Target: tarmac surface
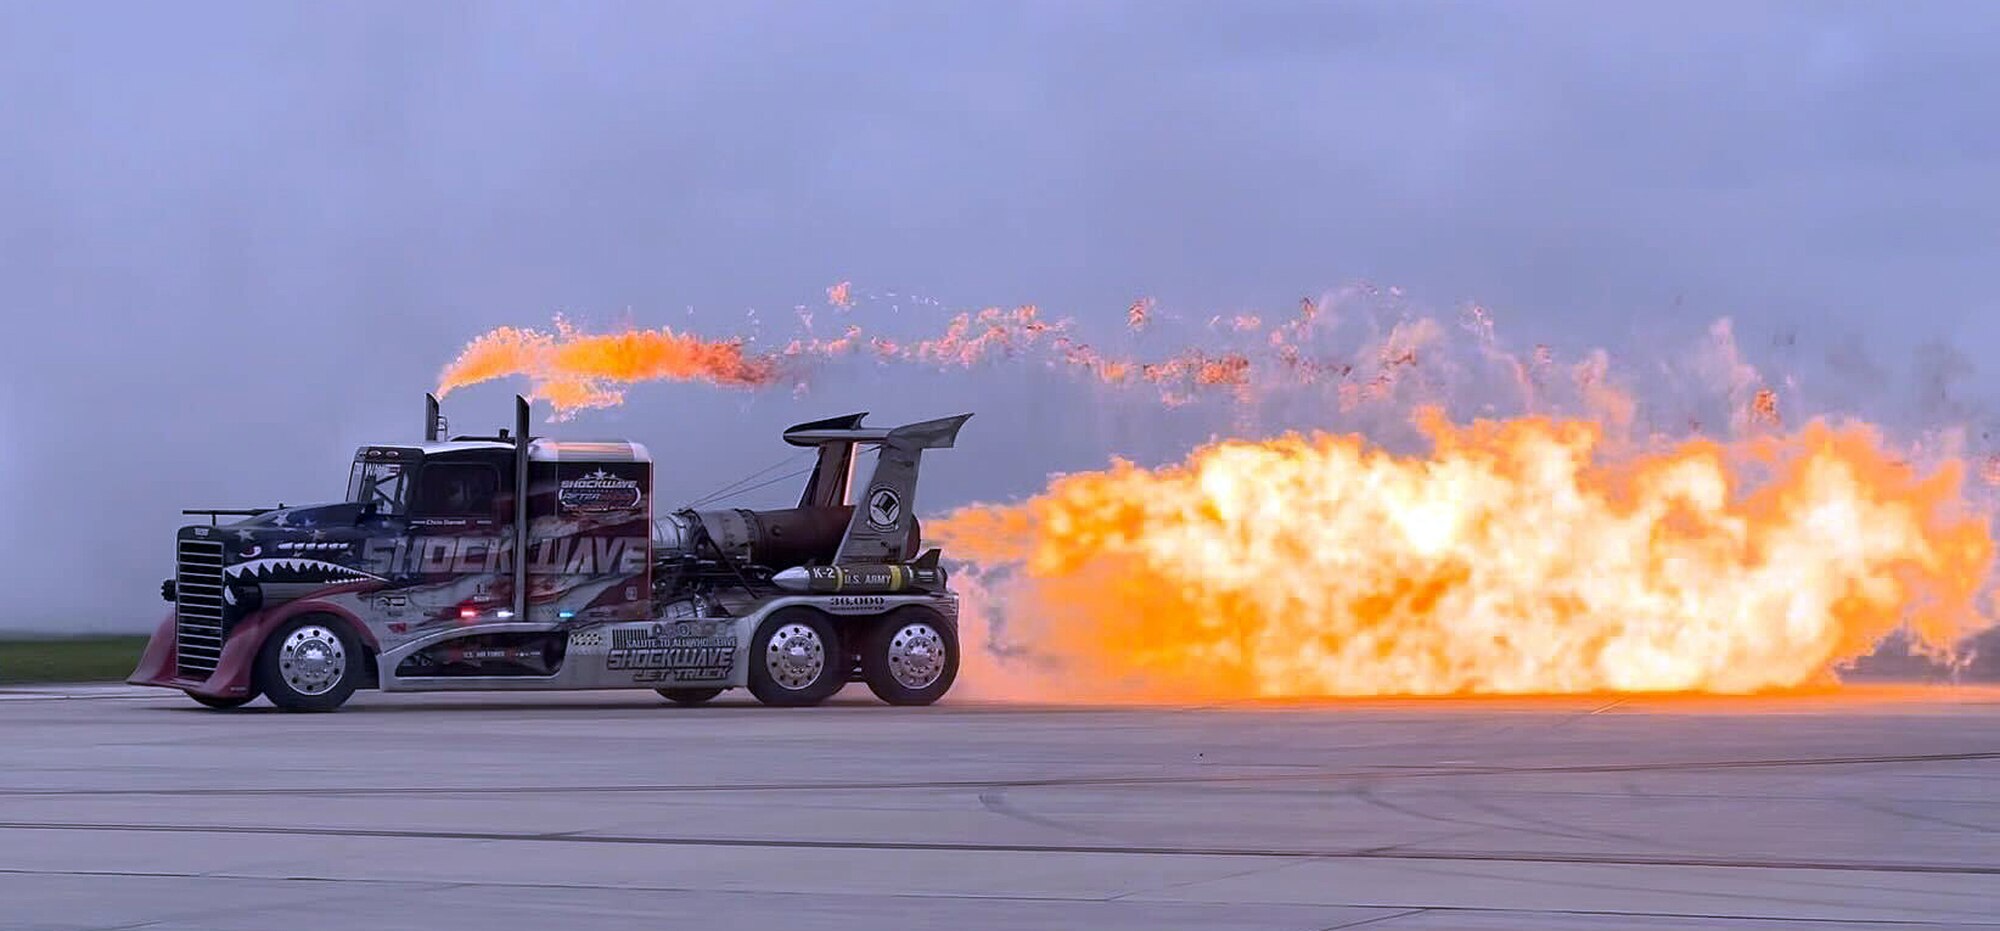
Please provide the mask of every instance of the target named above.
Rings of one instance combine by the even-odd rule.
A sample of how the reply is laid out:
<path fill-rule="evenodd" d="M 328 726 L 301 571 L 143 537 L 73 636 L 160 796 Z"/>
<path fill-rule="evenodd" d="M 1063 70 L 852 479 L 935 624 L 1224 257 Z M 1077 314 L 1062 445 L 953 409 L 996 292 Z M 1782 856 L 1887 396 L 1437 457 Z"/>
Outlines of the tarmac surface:
<path fill-rule="evenodd" d="M 1046 707 L 958 702 L 927 709 L 888 709 L 856 687 L 818 710 L 767 710 L 730 697 L 701 710 L 670 707 L 647 693 L 361 696 L 338 715 L 282 715 L 262 704 L 212 713 L 175 694 L 122 687 L 0 689 L 0 929 L 314 929 L 785 928 L 1375 929 L 2000 928 L 2000 690 L 1876 689 L 1787 698 L 1386 701 L 1160 708 Z"/>

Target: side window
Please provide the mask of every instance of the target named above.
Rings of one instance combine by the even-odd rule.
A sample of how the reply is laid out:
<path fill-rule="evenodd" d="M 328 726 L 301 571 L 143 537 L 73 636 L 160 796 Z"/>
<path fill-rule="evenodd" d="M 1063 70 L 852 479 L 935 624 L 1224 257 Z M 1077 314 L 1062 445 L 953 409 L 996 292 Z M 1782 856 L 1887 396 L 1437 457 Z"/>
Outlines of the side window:
<path fill-rule="evenodd" d="M 426 463 L 420 471 L 411 510 L 416 516 L 439 517 L 492 518 L 497 514 L 496 498 L 501 487 L 498 469 L 490 465 L 469 463 Z"/>

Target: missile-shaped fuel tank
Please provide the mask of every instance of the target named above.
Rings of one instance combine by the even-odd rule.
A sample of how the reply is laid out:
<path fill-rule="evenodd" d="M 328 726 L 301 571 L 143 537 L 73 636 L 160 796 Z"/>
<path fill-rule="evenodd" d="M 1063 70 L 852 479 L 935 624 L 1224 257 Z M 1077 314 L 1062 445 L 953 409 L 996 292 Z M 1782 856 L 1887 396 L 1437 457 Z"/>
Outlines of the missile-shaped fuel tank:
<path fill-rule="evenodd" d="M 821 594 L 880 594 L 910 591 L 939 592 L 945 589 L 946 574 L 933 557 L 911 563 L 864 564 L 840 566 L 798 566 L 783 570 L 772 576 L 773 583 L 787 591 Z"/>

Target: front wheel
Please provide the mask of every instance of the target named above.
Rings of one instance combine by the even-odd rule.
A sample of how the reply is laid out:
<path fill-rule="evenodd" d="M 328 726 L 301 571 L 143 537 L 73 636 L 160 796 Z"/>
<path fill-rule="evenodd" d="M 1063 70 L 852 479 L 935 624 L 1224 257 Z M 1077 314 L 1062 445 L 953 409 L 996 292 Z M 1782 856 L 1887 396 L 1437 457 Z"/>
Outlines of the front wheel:
<path fill-rule="evenodd" d="M 228 710 L 237 708 L 248 703 L 257 697 L 255 691 L 245 696 L 230 697 L 206 695 L 184 690 L 188 697 L 207 708 L 219 710 Z"/>
<path fill-rule="evenodd" d="M 320 712 L 336 710 L 347 700 L 360 684 L 364 666 L 363 647 L 340 620 L 321 615 L 307 615 L 285 622 L 266 638 L 255 665 L 257 687 L 281 710 L 297 712 Z"/>
<path fill-rule="evenodd" d="M 892 705 L 929 705 L 943 696 L 952 685 L 959 667 L 959 648 L 954 627 L 934 610 L 914 604 L 892 612 L 876 624 L 861 648 L 861 667 L 865 681 L 877 697 Z"/>
<path fill-rule="evenodd" d="M 806 706 L 820 703 L 844 686 L 848 669 L 841 660 L 845 655 L 835 630 L 826 615 L 808 608 L 790 607 L 773 612 L 759 625 L 750 645 L 748 688 L 756 698 L 767 705 Z"/>
<path fill-rule="evenodd" d="M 654 690 L 664 698 L 678 705 L 691 707 L 703 704 L 718 696 L 724 691 L 720 688 L 690 688 L 674 687 L 672 688 L 659 688 Z"/>

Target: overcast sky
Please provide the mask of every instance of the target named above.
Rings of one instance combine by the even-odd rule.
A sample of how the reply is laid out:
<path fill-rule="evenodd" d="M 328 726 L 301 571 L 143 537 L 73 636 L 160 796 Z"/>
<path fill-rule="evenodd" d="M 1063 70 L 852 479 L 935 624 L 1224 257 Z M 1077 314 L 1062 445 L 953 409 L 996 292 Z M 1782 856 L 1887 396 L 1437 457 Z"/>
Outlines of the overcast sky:
<path fill-rule="evenodd" d="M 1068 3 L 0 4 L 0 299 L 8 332 L 0 409 L 0 557 L 11 592 L 0 628 L 139 629 L 157 621 L 179 508 L 336 498 L 354 445 L 414 435 L 422 392 L 465 339 L 497 323 L 545 324 L 552 312 L 737 333 L 751 308 L 775 320 L 838 280 L 967 307 L 1027 302 L 1113 328 L 1135 296 L 1196 312 L 1275 308 L 1358 279 L 1398 285 L 1430 307 L 1480 301 L 1520 340 L 1633 351 L 1664 324 L 1688 332 L 1731 315 L 1750 350 L 1800 339 L 1862 356 L 1897 385 L 1922 381 L 1911 360 L 1956 348 L 1976 369 L 1957 389 L 1975 403 L 1993 390 L 1977 363 L 2000 334 L 1993 274 L 2000 255 L 2000 6 L 1987 2 L 1857 3 Z M 936 459 L 923 508 L 1030 492 L 1048 471 L 1101 462 L 1104 425 L 1025 370 L 961 379 L 882 373 L 833 378 L 804 397 L 665 385 L 637 389 L 625 410 L 581 418 L 567 432 L 635 435 L 663 458 L 661 487 L 690 496 L 780 457 L 783 424 L 866 406 L 886 420 L 979 410 L 952 462 Z M 452 397 L 459 429 L 501 424 L 508 385 Z"/>

